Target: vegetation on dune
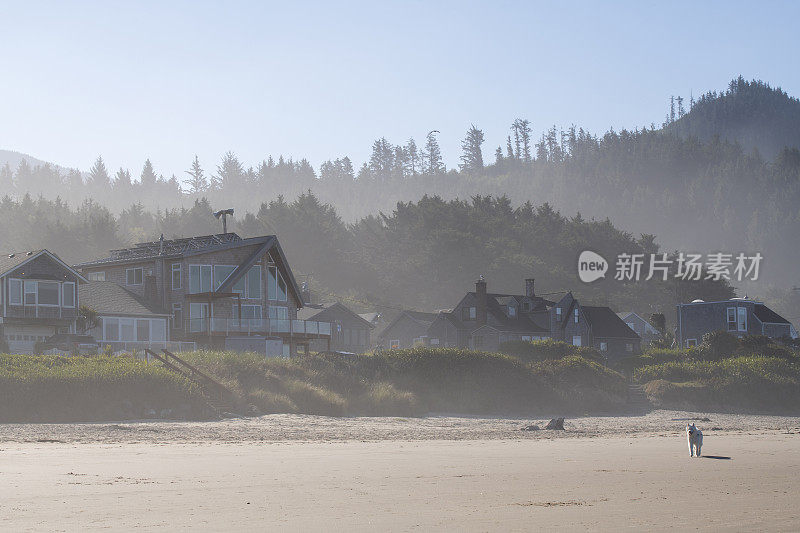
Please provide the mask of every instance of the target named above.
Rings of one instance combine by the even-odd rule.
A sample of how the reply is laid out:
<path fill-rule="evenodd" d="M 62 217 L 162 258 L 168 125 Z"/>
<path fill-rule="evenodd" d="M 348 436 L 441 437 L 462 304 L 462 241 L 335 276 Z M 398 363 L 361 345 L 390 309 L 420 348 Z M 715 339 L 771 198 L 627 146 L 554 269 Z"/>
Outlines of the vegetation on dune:
<path fill-rule="evenodd" d="M 161 416 L 164 410 L 168 416 L 187 418 L 202 416 L 203 406 L 202 395 L 197 385 L 178 375 L 159 366 L 124 357 L 73 357 L 13 355 L 0 354 L 0 422 L 60 422 L 104 420 Z"/>

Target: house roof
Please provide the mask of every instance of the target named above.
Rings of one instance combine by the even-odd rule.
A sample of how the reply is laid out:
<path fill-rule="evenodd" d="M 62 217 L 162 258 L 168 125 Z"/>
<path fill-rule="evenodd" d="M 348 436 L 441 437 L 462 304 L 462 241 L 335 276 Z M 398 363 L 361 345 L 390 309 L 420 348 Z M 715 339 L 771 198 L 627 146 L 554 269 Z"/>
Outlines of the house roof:
<path fill-rule="evenodd" d="M 784 318 L 763 304 L 756 304 L 754 307 L 754 313 L 757 318 L 763 323 L 791 324 Z"/>
<path fill-rule="evenodd" d="M 420 324 L 428 326 L 439 316 L 437 313 L 430 313 L 418 311 L 406 310 L 401 312 L 388 324 L 378 333 L 378 338 L 382 338 L 384 334 L 392 328 L 398 322 L 404 317 L 410 318 Z"/>
<path fill-rule="evenodd" d="M 592 332 L 595 337 L 606 338 L 617 338 L 640 339 L 639 335 L 634 332 L 624 321 L 608 307 L 600 306 L 580 306 L 581 309 L 592 327 Z"/>
<path fill-rule="evenodd" d="M 99 315 L 126 316 L 147 316 L 151 315 L 168 316 L 166 312 L 150 304 L 125 288 L 110 281 L 90 281 L 87 283 L 79 285 L 79 303 L 96 311 Z"/>
<path fill-rule="evenodd" d="M 373 312 L 369 313 L 360 313 L 359 316 L 363 319 L 373 324 L 377 321 L 378 318 L 382 316 L 381 313 L 376 312 Z"/>
<path fill-rule="evenodd" d="M 62 260 L 55 254 L 45 249 L 21 252 L 11 252 L 0 255 L 0 277 L 4 276 L 11 271 L 16 269 L 26 263 L 33 260 L 42 255 L 46 255 L 74 274 L 81 281 L 88 281 L 80 274 Z"/>
<path fill-rule="evenodd" d="M 317 307 L 305 307 L 299 310 L 297 314 L 297 318 L 303 320 L 320 320 L 324 319 L 329 320 L 337 313 L 342 313 L 347 315 L 370 328 L 374 328 L 374 325 L 339 302 L 323 304 Z"/>

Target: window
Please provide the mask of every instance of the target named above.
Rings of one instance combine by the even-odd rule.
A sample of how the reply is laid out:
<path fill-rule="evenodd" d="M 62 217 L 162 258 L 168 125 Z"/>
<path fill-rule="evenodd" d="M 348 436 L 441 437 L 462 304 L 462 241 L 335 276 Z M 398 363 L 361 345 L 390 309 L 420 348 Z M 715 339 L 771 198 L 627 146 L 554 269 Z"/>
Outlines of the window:
<path fill-rule="evenodd" d="M 189 292 L 194 294 L 199 293 L 212 292 L 212 265 L 189 265 Z"/>
<path fill-rule="evenodd" d="M 602 352 L 608 351 L 608 346 L 607 342 L 600 342 L 600 351 L 604 351 Z"/>
<path fill-rule="evenodd" d="M 37 282 L 38 294 L 38 304 L 48 306 L 59 306 L 59 291 L 60 287 L 58 282 L 50 282 L 41 281 Z"/>
<path fill-rule="evenodd" d="M 516 307 L 512 306 L 508 306 L 508 316 L 511 317 L 515 317 L 516 315 Z"/>
<path fill-rule="evenodd" d="M 171 282 L 172 290 L 177 290 L 182 288 L 182 272 L 180 263 L 176 263 L 171 265 Z"/>
<path fill-rule="evenodd" d="M 573 336 L 573 339 L 572 344 L 575 346 L 580 347 L 582 344 L 582 339 L 580 335 L 576 336 Z"/>
<path fill-rule="evenodd" d="M 143 267 L 134 268 L 126 269 L 126 285 L 143 285 Z"/>
<path fill-rule="evenodd" d="M 172 303 L 173 329 L 182 329 L 183 325 L 183 312 L 181 303 Z"/>
<path fill-rule="evenodd" d="M 529 312 L 531 309 L 531 304 L 529 301 L 525 301 L 523 304 L 523 311 L 525 312 Z"/>
<path fill-rule="evenodd" d="M 557 307 L 556 310 L 556 315 L 557 319 L 561 319 L 562 312 L 562 308 L 561 307 Z"/>
<path fill-rule="evenodd" d="M 146 319 L 138 319 L 136 322 L 136 340 L 140 342 L 150 342 L 150 321 Z"/>
<path fill-rule="evenodd" d="M 579 310 L 576 308 L 574 311 L 574 322 L 577 324 L 579 321 Z"/>
<path fill-rule="evenodd" d="M 72 282 L 64 282 L 62 285 L 62 306 L 64 307 L 75 308 L 75 284 Z"/>
<path fill-rule="evenodd" d="M 262 295 L 261 286 L 261 268 L 259 264 L 251 268 L 246 275 L 247 281 L 247 298 L 252 299 L 261 299 Z"/>
<path fill-rule="evenodd" d="M 736 331 L 737 327 L 737 323 L 736 308 L 734 307 L 727 307 L 727 325 L 728 331 Z"/>
<path fill-rule="evenodd" d="M 16 279 L 10 279 L 9 286 L 9 303 L 13 305 L 18 305 L 22 303 L 22 288 L 23 284 L 22 280 Z"/>
<path fill-rule="evenodd" d="M 484 341 L 483 336 L 477 335 L 479 336 L 474 336 L 474 346 L 477 350 L 477 348 L 482 348 L 484 343 Z"/>
<path fill-rule="evenodd" d="M 119 341 L 119 320 L 115 318 L 102 318 L 103 324 L 104 341 Z"/>
<path fill-rule="evenodd" d="M 462 320 L 468 321 L 477 319 L 476 318 L 476 307 L 466 307 L 462 309 Z"/>
<path fill-rule="evenodd" d="M 634 343 L 626 343 L 625 348 L 626 352 L 633 352 L 634 345 L 632 344 Z"/>
<path fill-rule="evenodd" d="M 635 324 L 632 322 L 626 322 L 626 324 L 631 330 L 636 331 Z"/>
<path fill-rule="evenodd" d="M 24 305 L 37 305 L 37 283 L 34 281 L 24 281 Z"/>
<path fill-rule="evenodd" d="M 278 301 L 287 301 L 287 286 L 280 272 L 277 273 L 278 291 Z"/>
<path fill-rule="evenodd" d="M 284 307 L 276 306 L 270 306 L 268 309 L 268 317 L 271 319 L 284 320 L 288 319 L 288 308 Z"/>
<path fill-rule="evenodd" d="M 232 274 L 236 267 L 229 265 L 213 265 L 213 290 L 217 290 L 228 277 Z"/>
<path fill-rule="evenodd" d="M 398 340 L 390 340 L 389 343 L 389 348 L 392 349 L 399 349 L 400 345 L 400 341 Z"/>
<path fill-rule="evenodd" d="M 241 319 L 262 319 L 262 309 L 261 305 L 241 305 Z M 233 315 L 232 315 L 234 319 L 239 319 L 239 305 L 235 303 L 233 305 Z"/>
<path fill-rule="evenodd" d="M 738 307 L 738 330 L 741 332 L 747 332 L 747 308 L 743 307 Z"/>
<path fill-rule="evenodd" d="M 87 279 L 90 281 L 106 281 L 106 275 L 105 271 L 102 271 L 98 272 L 91 272 L 87 274 Z"/>
<path fill-rule="evenodd" d="M 128 342 L 136 340 L 135 320 L 131 318 L 119 318 L 120 328 L 120 333 L 119 340 Z"/>
<path fill-rule="evenodd" d="M 437 338 L 431 338 L 430 340 L 430 344 L 434 346 L 438 346 L 440 343 L 439 339 Z M 361 344 L 365 344 L 367 343 L 363 343 Z"/>
<path fill-rule="evenodd" d="M 151 341 L 166 341 L 166 319 L 150 319 L 151 331 Z"/>
<path fill-rule="evenodd" d="M 268 266 L 268 300 L 277 300 L 277 266 Z"/>
<path fill-rule="evenodd" d="M 687 348 L 693 347 L 697 346 L 697 340 L 695 339 L 686 339 L 685 344 Z"/>
<path fill-rule="evenodd" d="M 522 341 L 526 342 L 530 342 L 532 339 L 532 337 L 530 336 L 522 335 L 521 338 Z"/>

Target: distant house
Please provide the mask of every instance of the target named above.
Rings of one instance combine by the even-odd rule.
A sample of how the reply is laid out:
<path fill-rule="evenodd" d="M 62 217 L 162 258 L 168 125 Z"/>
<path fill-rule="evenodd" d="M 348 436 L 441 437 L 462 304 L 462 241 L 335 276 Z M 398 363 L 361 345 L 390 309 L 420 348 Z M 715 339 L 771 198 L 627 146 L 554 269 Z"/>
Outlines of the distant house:
<path fill-rule="evenodd" d="M 312 340 L 310 347 L 312 350 L 319 351 L 331 350 L 344 352 L 361 353 L 367 352 L 371 345 L 371 335 L 374 325 L 357 314 L 341 303 L 332 303 L 306 307 L 298 311 L 298 319 L 331 323 L 330 346 L 327 339 Z"/>
<path fill-rule="evenodd" d="M 78 286 L 88 281 L 84 277 L 47 249 L 17 253 L 0 254 L 0 281 L 2 305 L 2 319 L 0 326 L 9 351 L 15 353 L 34 353 L 37 344 L 59 333 L 74 333 L 80 304 Z"/>
<path fill-rule="evenodd" d="M 639 353 L 641 349 L 641 339 L 638 334 L 625 323 L 609 307 L 581 305 L 571 292 L 569 292 L 549 309 L 551 321 L 551 337 L 555 340 L 563 341 L 578 346 L 586 346 L 593 347 L 605 353 L 611 359 Z"/>
<path fill-rule="evenodd" d="M 502 343 L 515 340 L 528 341 L 550 337 L 550 328 L 547 307 L 553 303 L 535 295 L 533 278 L 526 280 L 526 294 L 508 294 L 488 293 L 486 280 L 480 278 L 476 283 L 474 292 L 468 292 L 450 312 L 440 312 L 429 327 L 425 335 L 428 345 L 447 347 L 462 347 L 478 350 L 497 351 Z"/>
<path fill-rule="evenodd" d="M 111 281 L 91 281 L 78 287 L 81 304 L 95 311 L 98 316 L 98 323 L 89 332 L 102 347 L 110 346 L 113 352 L 149 349 L 158 350 L 166 348 L 175 351 L 189 350 L 195 347 L 195 342 L 178 343 L 170 341 L 172 314 L 148 302 L 134 293 Z"/>
<path fill-rule="evenodd" d="M 437 318 L 437 314 L 431 313 L 407 310 L 402 312 L 393 320 L 379 333 L 376 345 L 386 349 L 396 349 L 409 348 L 421 344 L 426 344 L 428 328 L 431 324 Z"/>
<path fill-rule="evenodd" d="M 760 302 L 741 298 L 733 298 L 729 300 L 709 302 L 699 300 L 677 305 L 677 316 L 676 337 L 680 346 L 691 347 L 701 343 L 703 335 L 715 331 L 726 331 L 738 337 L 749 335 L 762 335 L 773 338 L 797 338 L 797 332 L 790 322 Z"/>
<path fill-rule="evenodd" d="M 219 234 L 140 243 L 132 247 L 111 251 L 108 257 L 82 263 L 76 266 L 89 280 L 114 282 L 134 294 L 153 309 L 163 309 L 172 316 L 167 337 L 172 340 L 196 342 L 200 346 L 218 349 L 261 346 L 266 353 L 268 343 L 273 351 L 276 340 L 280 345 L 278 351 L 287 356 L 297 354 L 299 346 L 307 349 L 311 341 L 330 338 L 330 323 L 298 320 L 296 311 L 304 306 L 301 292 L 276 236 L 242 238 L 234 233 Z"/>
<path fill-rule="evenodd" d="M 648 345 L 659 339 L 661 337 L 661 333 L 650 323 L 639 315 L 633 312 L 616 313 L 626 324 L 630 328 L 640 336 L 642 343 Z"/>

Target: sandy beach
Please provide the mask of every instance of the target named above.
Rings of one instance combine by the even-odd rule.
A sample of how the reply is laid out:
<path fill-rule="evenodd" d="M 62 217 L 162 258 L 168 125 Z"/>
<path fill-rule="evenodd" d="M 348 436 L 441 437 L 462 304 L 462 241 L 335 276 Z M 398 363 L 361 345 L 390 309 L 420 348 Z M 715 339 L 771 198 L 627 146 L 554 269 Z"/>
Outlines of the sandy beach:
<path fill-rule="evenodd" d="M 755 530 L 792 531 L 800 521 L 796 502 L 800 492 L 800 418 L 657 411 L 641 417 L 591 417 L 568 420 L 566 432 L 519 430 L 541 420 L 441 417 L 414 419 L 374 418 L 344 419 L 282 415 L 204 423 L 168 422 L 0 426 L 0 531 L 156 530 L 419 530 L 518 531 L 538 529 L 587 530 Z M 704 458 L 690 459 L 681 430 L 684 418 L 694 418 L 705 432 Z"/>

